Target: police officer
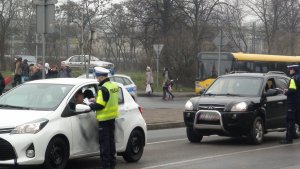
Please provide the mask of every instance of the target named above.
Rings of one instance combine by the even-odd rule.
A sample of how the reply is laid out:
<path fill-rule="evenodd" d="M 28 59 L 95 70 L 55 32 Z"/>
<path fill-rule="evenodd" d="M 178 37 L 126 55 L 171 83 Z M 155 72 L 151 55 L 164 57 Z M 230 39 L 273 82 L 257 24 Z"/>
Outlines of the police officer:
<path fill-rule="evenodd" d="M 95 104 L 93 103 L 89 104 L 92 110 L 96 110 L 96 117 L 99 123 L 99 133 L 100 155 L 102 168 L 109 169 L 114 169 L 116 164 L 116 156 L 115 158 L 116 151 L 114 134 L 115 128 L 115 118 L 117 118 L 119 114 L 118 109 L 118 84 L 111 82 L 109 78 L 108 79 L 109 70 L 101 67 L 95 67 L 94 70 L 95 76 L 99 84 L 99 89 Z"/>
<path fill-rule="evenodd" d="M 299 121 L 297 119 L 298 117 L 299 109 L 300 93 L 299 86 L 300 88 L 300 74 L 298 74 L 299 69 L 299 65 L 292 65 L 288 66 L 289 73 L 291 77 L 288 89 L 285 94 L 287 95 L 288 108 L 286 117 L 287 123 L 286 139 L 281 140 L 281 144 L 291 144 L 293 143 L 293 139 L 295 136 L 295 123 Z"/>

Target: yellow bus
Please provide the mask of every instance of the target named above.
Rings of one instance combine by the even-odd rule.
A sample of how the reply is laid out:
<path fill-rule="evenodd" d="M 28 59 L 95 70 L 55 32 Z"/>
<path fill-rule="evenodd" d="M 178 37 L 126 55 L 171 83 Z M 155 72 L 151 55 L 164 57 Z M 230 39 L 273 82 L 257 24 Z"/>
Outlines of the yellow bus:
<path fill-rule="evenodd" d="M 199 94 L 211 84 L 217 76 L 232 72 L 255 72 L 266 73 L 270 71 L 275 71 L 287 73 L 287 65 L 296 64 L 300 64 L 300 57 L 298 56 L 271 55 L 261 54 L 236 53 L 229 53 L 221 52 L 223 53 L 213 52 L 200 52 L 197 56 L 197 76 L 195 82 L 195 93 Z"/>

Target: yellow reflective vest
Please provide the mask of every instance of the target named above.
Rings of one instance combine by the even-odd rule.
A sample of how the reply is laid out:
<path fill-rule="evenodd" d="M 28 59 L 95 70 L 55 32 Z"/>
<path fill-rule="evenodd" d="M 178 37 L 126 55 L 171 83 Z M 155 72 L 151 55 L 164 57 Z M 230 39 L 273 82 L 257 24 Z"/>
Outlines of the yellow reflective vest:
<path fill-rule="evenodd" d="M 293 90 L 297 90 L 297 87 L 294 79 L 292 78 L 291 77 L 289 85 L 289 89 Z"/>
<path fill-rule="evenodd" d="M 101 86 L 106 87 L 109 93 L 109 99 L 107 102 L 103 100 L 102 90 L 99 90 L 96 102 L 97 103 L 103 106 L 104 106 L 104 108 L 96 111 L 96 117 L 98 121 L 105 121 L 117 118 L 119 116 L 118 107 L 118 86 L 117 84 L 110 81 L 106 82 Z"/>

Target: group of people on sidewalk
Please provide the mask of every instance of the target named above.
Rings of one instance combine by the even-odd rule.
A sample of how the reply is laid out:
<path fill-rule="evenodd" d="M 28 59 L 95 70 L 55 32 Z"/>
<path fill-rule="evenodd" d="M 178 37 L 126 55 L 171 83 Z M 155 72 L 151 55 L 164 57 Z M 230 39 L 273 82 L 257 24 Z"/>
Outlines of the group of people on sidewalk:
<path fill-rule="evenodd" d="M 57 78 L 72 77 L 72 72 L 71 68 L 66 65 L 62 63 L 59 70 L 58 70 L 56 65 L 55 64 L 51 66 L 47 63 L 43 66 L 42 62 L 35 65 L 33 64 L 28 64 L 28 60 L 26 59 L 22 60 L 21 56 L 20 58 L 15 58 L 14 69 L 14 73 L 13 71 L 14 76 L 12 84 L 12 88 L 27 81 L 35 80 L 44 78 L 43 77 L 43 71 L 45 71 L 45 78 Z"/>
<path fill-rule="evenodd" d="M 163 73 L 163 86 L 162 84 L 163 95 L 162 99 L 165 100 L 173 100 L 174 96 L 175 97 L 172 93 L 172 88 L 174 84 L 174 80 L 171 80 L 169 75 L 169 71 L 168 68 L 165 67 Z M 148 96 L 149 96 L 154 92 L 153 87 L 153 82 L 154 84 L 153 78 L 152 71 L 150 67 L 148 65 L 146 68 L 146 90 L 145 90 Z"/>

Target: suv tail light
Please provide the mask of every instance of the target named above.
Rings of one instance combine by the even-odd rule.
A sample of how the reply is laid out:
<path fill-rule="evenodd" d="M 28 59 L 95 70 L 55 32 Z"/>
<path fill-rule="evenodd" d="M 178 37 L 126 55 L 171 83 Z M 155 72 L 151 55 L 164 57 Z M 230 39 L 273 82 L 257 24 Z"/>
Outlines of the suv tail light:
<path fill-rule="evenodd" d="M 139 106 L 138 108 L 141 114 L 142 114 L 142 107 Z"/>

